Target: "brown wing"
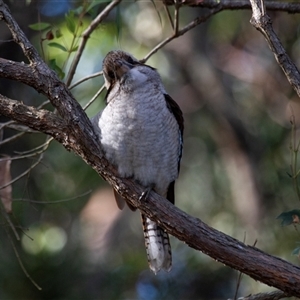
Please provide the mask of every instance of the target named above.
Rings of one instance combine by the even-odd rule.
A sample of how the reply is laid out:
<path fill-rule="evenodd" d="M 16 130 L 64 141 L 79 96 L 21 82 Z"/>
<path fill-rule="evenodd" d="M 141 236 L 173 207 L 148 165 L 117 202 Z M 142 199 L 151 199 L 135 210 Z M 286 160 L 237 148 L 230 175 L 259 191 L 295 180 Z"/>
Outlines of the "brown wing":
<path fill-rule="evenodd" d="M 182 155 L 183 139 L 184 121 L 182 112 L 178 104 L 167 94 L 165 94 L 165 98 L 166 102 L 168 108 L 174 116 L 178 124 L 179 129 L 180 149 L 178 156 L 178 172 L 179 174 L 180 167 L 180 163 Z M 168 188 L 167 194 L 167 198 L 170 202 L 174 204 L 175 202 L 175 195 L 174 191 L 175 181 L 174 181 L 172 182 L 171 182 Z"/>
<path fill-rule="evenodd" d="M 183 139 L 184 121 L 182 112 L 178 104 L 167 94 L 163 95 L 165 96 L 166 103 L 168 108 L 174 116 L 178 124 L 179 130 L 180 146 L 181 144 L 178 160 L 178 173 L 180 169 L 180 162 L 182 154 Z"/>
<path fill-rule="evenodd" d="M 175 190 L 174 192 L 175 186 L 175 181 L 174 181 L 170 183 L 168 189 L 166 198 L 173 204 L 175 203 Z"/>
<path fill-rule="evenodd" d="M 137 210 L 136 209 L 135 207 L 130 204 L 123 198 L 113 189 L 116 202 L 119 209 L 122 210 L 125 206 L 125 204 L 127 204 L 129 208 L 133 211 Z"/>

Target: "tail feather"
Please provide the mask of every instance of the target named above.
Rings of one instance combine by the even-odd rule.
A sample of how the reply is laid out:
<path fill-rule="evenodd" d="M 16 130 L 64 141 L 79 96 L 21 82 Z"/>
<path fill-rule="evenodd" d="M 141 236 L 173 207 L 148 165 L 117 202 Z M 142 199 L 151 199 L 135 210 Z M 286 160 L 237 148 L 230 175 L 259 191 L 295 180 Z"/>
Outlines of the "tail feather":
<path fill-rule="evenodd" d="M 172 259 L 171 248 L 168 234 L 153 221 L 146 217 L 147 216 L 142 215 L 142 219 L 144 232 L 146 250 L 149 266 L 150 268 L 155 274 L 162 269 L 168 272 L 172 269 Z"/>

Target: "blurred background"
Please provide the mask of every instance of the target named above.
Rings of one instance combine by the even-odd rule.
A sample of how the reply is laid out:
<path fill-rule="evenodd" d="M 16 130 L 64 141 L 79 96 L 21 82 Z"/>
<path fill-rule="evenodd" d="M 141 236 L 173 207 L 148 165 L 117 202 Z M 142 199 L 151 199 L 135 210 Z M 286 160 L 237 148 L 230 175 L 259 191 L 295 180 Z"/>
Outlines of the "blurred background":
<path fill-rule="evenodd" d="M 250 25 L 251 11 L 225 11 L 213 16 L 209 20 L 169 43 L 150 58 L 147 64 L 157 68 L 169 93 L 181 107 L 185 119 L 184 148 L 180 175 L 176 185 L 176 206 L 188 213 L 199 218 L 211 226 L 248 244 L 298 265 L 298 256 L 291 253 L 299 246 L 299 233 L 294 226 L 283 227 L 276 217 L 283 212 L 299 208 L 299 201 L 291 177 L 291 164 L 298 164 L 291 152 L 291 141 L 296 143 L 300 140 L 296 130 L 300 123 L 300 111 L 299 100 L 275 60 L 262 35 Z M 2 209 L 0 233 L 0 299 L 56 299 L 141 299 L 145 300 L 164 299 L 225 299 L 274 290 L 243 275 L 237 292 L 238 273 L 171 237 L 173 253 L 173 270 L 168 274 L 160 272 L 156 277 L 148 268 L 139 212 L 132 212 L 127 208 L 120 212 L 114 201 L 111 188 L 85 162 L 53 140 L 45 153 L 41 163 L 12 185 L 13 211 L 9 217 L 20 237 L 18 242 Z M 122 49 L 141 59 L 162 40 L 173 34 L 165 8 L 161 2 L 150 1 L 127 1 L 120 4 L 92 34 L 79 64 L 73 83 L 88 75 L 101 71 L 102 61 L 107 52 L 113 49 Z M 69 23 L 75 21 L 79 35 L 107 4 L 100 1 L 82 18 L 79 11 L 82 1 L 30 1 L 13 0 L 6 1 L 19 25 L 47 62 L 55 64 L 64 80 L 74 56 L 50 43 L 56 43 L 69 49 L 73 38 Z M 275 29 L 288 53 L 298 66 L 300 46 L 299 31 L 300 16 L 279 12 L 269 12 Z M 0 94 L 37 107 L 47 100 L 29 87 L 17 82 L 0 79 Z M 1 144 L 1 155 L 17 156 L 46 142 L 47 137 L 38 133 L 31 133 Z M 2 21 L 0 27 L 0 57 L 17 61 L 26 61 L 19 47 L 11 41 L 11 35 Z M 72 89 L 72 93 L 82 106 L 86 105 L 104 83 L 101 76 L 86 81 Z M 33 157 L 11 161 L 11 175 L 14 179 L 35 163 L 37 158 Z M 180 11 L 180 27 L 185 26 L 195 18 L 208 12 L 204 9 L 183 7 Z M 90 118 L 104 107 L 105 90 L 86 111 Z M 41 31 L 33 30 L 29 26 L 38 22 L 49 23 L 51 27 Z M 19 131 L 5 128 L 3 141 L 13 136 Z M 40 292 L 30 280 L 29 276 L 41 287 Z M 175 9 L 169 7 L 172 16 Z M 75 14 L 70 16 L 69 10 L 73 10 Z M 1 122 L 9 121 L 1 116 Z M 50 104 L 45 109 L 53 110 Z"/>

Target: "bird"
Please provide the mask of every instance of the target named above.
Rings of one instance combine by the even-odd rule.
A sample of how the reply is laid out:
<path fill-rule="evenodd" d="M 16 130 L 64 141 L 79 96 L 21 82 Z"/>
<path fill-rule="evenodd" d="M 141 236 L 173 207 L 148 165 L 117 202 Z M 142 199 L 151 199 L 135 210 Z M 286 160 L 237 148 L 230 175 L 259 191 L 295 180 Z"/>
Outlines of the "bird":
<path fill-rule="evenodd" d="M 121 50 L 109 51 L 103 61 L 103 74 L 107 93 L 105 99 L 106 107 L 90 120 L 98 134 L 106 159 L 116 167 L 121 178 L 132 178 L 144 187 L 146 192 L 141 195 L 146 197 L 151 189 L 174 204 L 175 200 L 174 185 L 179 173 L 182 154 L 184 121 L 182 112 L 178 104 L 169 96 L 164 87 L 160 76 L 156 69 L 138 60 L 130 54 Z M 168 233 L 155 222 L 141 213 L 148 262 L 150 269 L 156 274 L 161 270 L 169 272 L 172 267 L 172 256 Z M 123 209 L 126 201 L 114 190 L 115 199 L 119 208 Z M 135 210 L 133 206 L 127 203 L 130 209 Z"/>

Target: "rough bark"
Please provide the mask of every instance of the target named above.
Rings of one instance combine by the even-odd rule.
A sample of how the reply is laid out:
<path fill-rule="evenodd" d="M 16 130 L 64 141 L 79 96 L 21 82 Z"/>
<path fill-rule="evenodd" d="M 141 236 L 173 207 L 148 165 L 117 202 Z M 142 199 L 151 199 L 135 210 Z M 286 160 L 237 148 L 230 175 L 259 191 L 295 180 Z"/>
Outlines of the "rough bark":
<path fill-rule="evenodd" d="M 227 235 L 212 228 L 197 218 L 189 215 L 182 211 L 152 191 L 146 201 L 140 202 L 139 197 L 143 190 L 141 186 L 128 179 L 123 179 L 119 177 L 114 167 L 110 165 L 103 156 L 97 136 L 94 132 L 90 121 L 65 84 L 60 81 L 55 73 L 47 67 L 16 23 L 10 14 L 6 6 L 0 0 L 0 19 L 4 20 L 10 29 L 14 39 L 22 48 L 26 57 L 28 58 L 29 64 L 12 62 L 0 58 L 0 77 L 8 78 L 22 82 L 30 86 L 47 97 L 58 111 L 58 115 L 52 112 L 29 107 L 17 101 L 1 96 L 0 101 L 0 113 L 29 127 L 53 136 L 59 142 L 78 155 L 117 190 L 120 195 L 127 199 L 130 204 L 138 208 L 141 212 L 157 222 L 171 234 L 191 247 L 204 253 L 216 260 L 270 286 L 274 286 L 287 294 L 300 297 L 300 268 L 279 258 L 269 255 L 254 247 L 245 244 Z"/>

